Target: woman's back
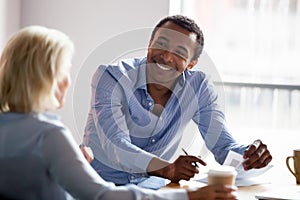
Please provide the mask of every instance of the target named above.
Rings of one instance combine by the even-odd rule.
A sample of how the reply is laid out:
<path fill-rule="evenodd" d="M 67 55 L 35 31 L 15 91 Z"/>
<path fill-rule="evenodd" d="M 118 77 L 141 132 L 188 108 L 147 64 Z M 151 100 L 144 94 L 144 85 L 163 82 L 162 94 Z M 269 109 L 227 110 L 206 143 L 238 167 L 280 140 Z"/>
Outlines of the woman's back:
<path fill-rule="evenodd" d="M 46 158 L 45 139 L 47 136 L 47 131 L 51 130 L 59 129 L 59 127 L 50 123 L 60 123 L 54 119 L 54 116 L 38 114 L 26 114 L 8 113 L 6 114 L 0 114 L 0 167 L 0 195 L 25 199 L 65 199 L 65 192 L 53 179 L 49 170 L 50 164 Z"/>

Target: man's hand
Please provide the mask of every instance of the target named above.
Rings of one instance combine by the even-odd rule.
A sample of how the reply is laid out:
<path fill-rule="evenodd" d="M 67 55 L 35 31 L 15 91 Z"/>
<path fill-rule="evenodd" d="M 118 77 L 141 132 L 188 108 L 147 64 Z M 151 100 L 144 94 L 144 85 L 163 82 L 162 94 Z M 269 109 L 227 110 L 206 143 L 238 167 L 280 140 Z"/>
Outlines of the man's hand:
<path fill-rule="evenodd" d="M 207 164 L 199 158 L 194 156 L 179 156 L 173 163 L 163 164 L 159 164 L 160 161 L 156 158 L 151 161 L 148 167 L 147 171 L 149 175 L 153 175 L 158 176 L 169 179 L 173 182 L 178 182 L 181 180 L 190 180 L 190 178 L 194 177 L 195 174 L 199 173 L 199 171 L 195 165 L 195 161 L 205 166 Z M 151 169 L 156 169 L 154 170 L 149 170 Z M 153 167 L 156 166 L 155 168 Z"/>
<path fill-rule="evenodd" d="M 267 145 L 263 144 L 261 140 L 255 140 L 244 153 L 243 158 L 244 156 L 245 161 L 243 162 L 243 166 L 245 170 L 249 170 L 253 168 L 262 168 L 266 166 L 271 162 L 272 158 L 272 157 L 268 149 L 267 150 Z"/>
<path fill-rule="evenodd" d="M 88 162 L 91 163 L 93 161 L 94 157 L 93 153 L 91 149 L 91 148 L 81 144 L 80 147 L 79 145 L 81 151 Z"/>
<path fill-rule="evenodd" d="M 177 158 L 173 163 L 166 167 L 165 172 L 167 178 L 173 182 L 178 182 L 181 180 L 190 180 L 190 178 L 194 177 L 195 174 L 199 173 L 199 171 L 195 165 L 195 162 L 199 162 L 201 164 L 205 166 L 207 164 L 201 160 L 201 159 L 194 156 L 181 156 Z"/>

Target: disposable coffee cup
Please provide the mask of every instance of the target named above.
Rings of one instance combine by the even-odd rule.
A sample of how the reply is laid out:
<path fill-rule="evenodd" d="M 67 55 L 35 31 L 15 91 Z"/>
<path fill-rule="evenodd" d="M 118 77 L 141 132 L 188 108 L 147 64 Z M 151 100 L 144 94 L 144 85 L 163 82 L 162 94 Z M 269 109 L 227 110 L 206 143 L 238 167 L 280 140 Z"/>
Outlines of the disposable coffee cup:
<path fill-rule="evenodd" d="M 234 167 L 230 166 L 220 166 L 216 167 L 209 169 L 208 174 L 208 185 L 214 185 L 218 184 L 225 185 L 233 185 L 235 184 L 235 180 L 237 173 Z"/>

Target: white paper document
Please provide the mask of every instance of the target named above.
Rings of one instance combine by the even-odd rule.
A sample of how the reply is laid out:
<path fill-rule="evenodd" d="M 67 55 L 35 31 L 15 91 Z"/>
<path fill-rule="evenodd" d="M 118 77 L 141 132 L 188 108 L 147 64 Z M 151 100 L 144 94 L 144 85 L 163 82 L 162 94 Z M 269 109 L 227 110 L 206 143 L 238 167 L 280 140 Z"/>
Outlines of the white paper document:
<path fill-rule="evenodd" d="M 263 168 L 259 169 L 244 170 L 242 164 L 244 161 L 244 159 L 242 155 L 237 153 L 233 151 L 229 151 L 229 152 L 223 164 L 223 165 L 227 165 L 235 167 L 236 171 L 237 171 L 237 175 L 236 179 L 247 179 L 255 177 L 260 175 L 264 173 L 274 166 L 273 165 L 269 165 Z"/>
<path fill-rule="evenodd" d="M 258 178 L 250 178 L 248 179 L 236 179 L 235 182 L 235 186 L 239 187 L 242 186 L 248 186 L 262 184 L 270 183 L 264 179 Z M 207 175 L 206 177 L 196 178 L 193 179 L 194 181 L 198 181 L 204 183 L 208 183 Z"/>
<path fill-rule="evenodd" d="M 244 159 L 242 155 L 237 153 L 233 151 L 229 151 L 229 152 L 223 164 L 223 165 L 232 166 L 236 168 L 237 174 L 235 182 L 236 187 L 237 186 L 247 186 L 261 184 L 265 183 L 269 183 L 269 181 L 264 178 L 259 177 L 257 176 L 261 175 L 266 172 L 271 168 L 273 167 L 273 165 L 269 165 L 263 168 L 259 169 L 253 169 L 246 171 L 244 169 L 242 165 L 244 161 Z M 205 177 L 197 178 L 195 180 L 205 183 L 207 183 L 207 173 Z"/>

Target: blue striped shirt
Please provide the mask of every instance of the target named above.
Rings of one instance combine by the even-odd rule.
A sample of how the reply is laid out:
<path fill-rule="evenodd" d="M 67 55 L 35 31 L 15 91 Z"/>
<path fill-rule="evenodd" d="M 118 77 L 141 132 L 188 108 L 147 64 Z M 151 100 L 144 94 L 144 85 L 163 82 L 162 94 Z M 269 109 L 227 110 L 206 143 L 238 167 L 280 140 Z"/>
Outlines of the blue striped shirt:
<path fill-rule="evenodd" d="M 192 120 L 196 123 L 208 149 L 214 154 L 216 160 L 221 164 L 224 160 L 229 150 L 235 151 L 241 154 L 245 151 L 246 145 L 238 145 L 226 129 L 224 116 L 217 103 L 218 98 L 213 86 L 208 80 L 204 72 L 187 70 L 179 77 L 170 97 L 160 116 L 153 114 L 154 102 L 147 90 L 146 75 L 146 58 L 140 59 L 133 59 L 123 60 L 114 65 L 103 65 L 99 66 L 92 79 L 92 92 L 91 105 L 85 130 L 84 143 L 92 148 L 95 157 L 98 161 L 96 171 L 106 180 L 119 184 L 134 183 L 136 184 L 144 180 L 148 177 L 146 170 L 150 160 L 154 157 L 159 157 L 166 160 L 170 160 L 177 148 L 180 141 L 184 136 L 188 137 L 184 130 L 189 122 Z"/>

